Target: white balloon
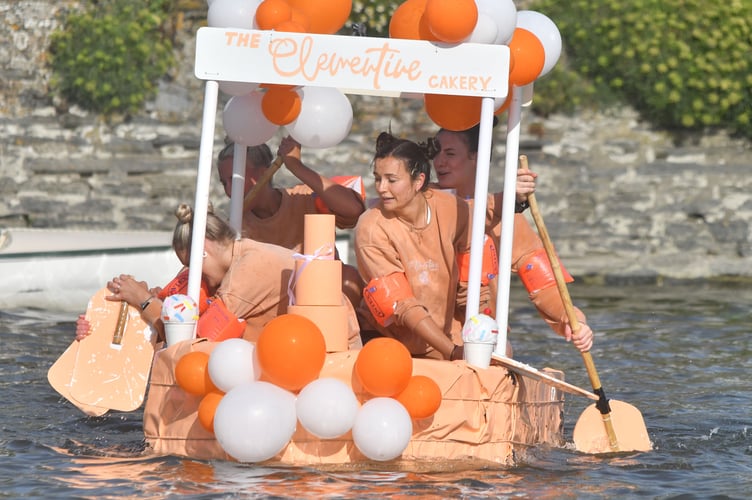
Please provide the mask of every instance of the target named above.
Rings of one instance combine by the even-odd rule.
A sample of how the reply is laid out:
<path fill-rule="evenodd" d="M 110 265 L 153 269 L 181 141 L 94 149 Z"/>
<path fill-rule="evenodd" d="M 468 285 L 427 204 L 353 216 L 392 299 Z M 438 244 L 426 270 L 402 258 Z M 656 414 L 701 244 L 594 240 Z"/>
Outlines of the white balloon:
<path fill-rule="evenodd" d="M 231 28 L 252 29 L 254 24 L 255 14 L 258 7 L 262 0 L 213 0 L 209 5 L 207 16 L 207 26 L 212 27 Z"/>
<path fill-rule="evenodd" d="M 241 338 L 226 339 L 219 343 L 210 354 L 208 365 L 209 376 L 216 387 L 224 392 L 228 392 L 235 387 L 259 379 L 261 372 L 255 353 L 254 344 Z"/>
<path fill-rule="evenodd" d="M 256 381 L 237 386 L 223 396 L 217 407 L 214 418 L 214 435 L 224 451 L 240 462 L 259 462 L 270 459 L 282 451 L 289 442 L 296 429 L 295 397 L 292 393 L 267 382 Z"/>
<path fill-rule="evenodd" d="M 225 81 L 219 81 L 218 84 L 220 90 L 226 94 L 233 96 L 238 96 L 247 94 L 254 91 L 258 89 L 259 85 L 258 83 L 243 82 Z"/>
<path fill-rule="evenodd" d="M 479 14 L 484 14 L 490 17 L 494 21 L 497 26 L 497 32 L 496 37 L 493 42 L 495 44 L 506 45 L 511 41 L 517 22 L 517 11 L 516 6 L 513 0 L 476 0 Z"/>
<path fill-rule="evenodd" d="M 479 12 L 475 28 L 469 37 L 464 41 L 474 43 L 493 44 L 498 34 L 498 27 L 494 19 L 485 13 Z"/>
<path fill-rule="evenodd" d="M 351 104 L 347 97 L 337 88 L 307 87 L 300 88 L 301 98 L 301 111 L 297 118 L 285 127 L 292 137 L 304 147 L 315 148 L 325 148 L 337 145 L 349 134 L 352 125 L 353 113 Z"/>
<path fill-rule="evenodd" d="M 254 91 L 249 94 L 232 97 L 225 106 L 223 113 L 223 122 L 226 133 L 232 140 L 241 145 L 252 146 L 263 144 L 273 137 L 279 127 L 267 119 L 262 111 L 261 102 L 263 96 L 262 92 Z"/>
<path fill-rule="evenodd" d="M 548 73 L 555 65 L 560 57 L 562 46 L 562 41 L 560 33 L 554 22 L 549 18 L 543 14 L 535 11 L 525 10 L 517 12 L 517 27 L 525 29 L 533 33 L 540 41 L 543 46 L 545 55 L 544 65 L 538 78 Z"/>
<path fill-rule="evenodd" d="M 340 380 L 333 378 L 320 378 L 309 383 L 299 393 L 296 402 L 297 417 L 302 426 L 312 434 L 323 439 L 335 438 L 344 434 L 352 428 L 359 408 L 357 399 L 351 388 Z"/>
<path fill-rule="evenodd" d="M 352 429 L 353 440 L 357 448 L 369 459 L 379 461 L 386 461 L 399 457 L 408 445 L 412 434 L 412 422 L 408 412 L 403 405 L 393 398 L 377 397 L 366 402 L 359 410 Z"/>

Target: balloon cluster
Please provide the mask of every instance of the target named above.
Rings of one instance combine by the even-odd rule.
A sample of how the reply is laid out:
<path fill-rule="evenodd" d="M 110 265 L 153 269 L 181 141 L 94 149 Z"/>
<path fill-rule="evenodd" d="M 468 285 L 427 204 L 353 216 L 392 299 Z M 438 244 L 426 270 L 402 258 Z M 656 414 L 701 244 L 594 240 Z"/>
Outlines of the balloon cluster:
<path fill-rule="evenodd" d="M 438 385 L 429 377 L 412 374 L 412 358 L 404 346 L 394 339 L 374 339 L 358 353 L 353 370 L 355 376 L 368 394 L 368 400 L 361 404 L 352 388 L 342 380 L 319 376 L 326 359 L 325 343 L 322 333 L 312 321 L 300 315 L 286 314 L 277 317 L 265 326 L 255 344 L 242 339 L 229 339 L 217 344 L 211 353 L 192 351 L 182 356 L 176 364 L 175 375 L 178 385 L 188 393 L 201 397 L 198 409 L 198 420 L 206 430 L 213 433 L 224 451 L 241 462 L 258 462 L 270 459 L 282 451 L 292 438 L 298 422 L 305 430 L 321 439 L 334 439 L 351 431 L 355 446 L 369 459 L 383 461 L 398 457 L 407 446 L 412 434 L 412 420 L 430 417 L 440 407 L 442 395 Z"/>
<path fill-rule="evenodd" d="M 560 57 L 562 41 L 558 28 L 547 16 L 532 10 L 518 11 L 513 0 L 405 0 L 393 13 L 389 26 L 389 37 L 452 44 L 465 42 L 506 45 L 510 48 L 509 84 L 520 87 L 530 84 L 551 70 Z M 237 143 L 250 146 L 266 143 L 283 125 L 291 136 L 305 147 L 325 148 L 337 145 L 349 134 L 353 119 L 352 104 L 339 89 L 224 81 L 219 83 L 220 90 L 231 96 L 225 107 L 223 118 L 226 134 Z M 209 0 L 207 23 L 211 27 L 272 30 L 290 32 L 328 34 L 336 33 L 348 19 L 352 6 L 351 0 Z M 425 94 L 424 99 L 425 110 L 434 123 L 450 130 L 464 130 L 480 122 L 481 97 L 434 94 Z M 509 107 L 509 97 L 496 99 L 495 114 L 501 114 Z"/>
<path fill-rule="evenodd" d="M 359 412 L 353 427 L 353 441 L 360 451 L 373 460 L 390 460 L 401 455 L 408 444 L 412 433 L 412 420 L 430 417 L 438 410 L 442 399 L 441 391 L 435 381 L 428 377 L 412 374 L 413 363 L 410 353 L 404 345 L 395 339 L 387 338 L 377 338 L 368 342 L 360 351 L 354 365 L 355 376 L 366 392 L 375 397 L 364 404 Z"/>
<path fill-rule="evenodd" d="M 325 148 L 337 145 L 350 133 L 353 117 L 352 107 L 346 96 L 337 88 L 298 87 L 287 85 L 223 81 L 219 83 L 220 90 L 231 96 L 224 108 L 223 123 L 227 135 L 237 143 L 250 146 L 262 144 L 271 139 L 280 126 L 284 126 L 292 137 L 305 147 Z M 352 5 L 351 0 L 210 0 L 207 18 L 208 27 L 273 30 L 285 32 L 334 34 L 343 26 L 350 14 Z"/>
<path fill-rule="evenodd" d="M 550 71 L 558 60 L 561 52 L 561 37 L 557 27 L 548 17 L 538 12 L 527 10 L 518 12 L 513 0 L 407 0 L 397 7 L 390 21 L 389 32 L 391 38 L 422 40 L 452 44 L 463 42 L 504 45 L 510 46 L 510 65 L 509 84 L 521 87 L 529 84 Z M 466 130 L 479 122 L 482 98 L 465 96 L 426 94 L 423 99 L 427 114 L 438 126 L 452 130 Z M 509 107 L 509 98 L 496 100 L 495 114 L 500 114 Z"/>

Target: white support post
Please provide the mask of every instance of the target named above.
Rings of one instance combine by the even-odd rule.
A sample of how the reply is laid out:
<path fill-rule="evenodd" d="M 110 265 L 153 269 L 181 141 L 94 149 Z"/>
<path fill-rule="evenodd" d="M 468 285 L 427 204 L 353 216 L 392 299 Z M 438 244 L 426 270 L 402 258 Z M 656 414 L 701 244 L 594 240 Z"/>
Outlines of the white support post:
<path fill-rule="evenodd" d="M 471 239 L 471 245 L 466 312 L 466 321 L 480 312 L 480 284 L 482 268 L 482 256 L 484 244 L 486 211 L 490 164 L 494 106 L 494 99 L 485 97 L 482 100 L 476 170 L 476 176 L 472 218 Z"/>
<path fill-rule="evenodd" d="M 233 166 L 230 207 L 230 226 L 240 234 L 242 226 L 244 198 L 247 146 L 235 143 L 233 151 Z"/>
<path fill-rule="evenodd" d="M 499 328 L 498 339 L 494 354 L 500 356 L 506 356 L 506 350 L 509 308 L 509 296 L 511 280 L 511 258 L 513 242 L 517 170 L 519 151 L 520 121 L 521 113 L 522 89 L 512 85 L 511 94 L 511 102 L 508 111 L 508 118 L 502 212 L 500 246 L 498 287 L 496 311 L 496 320 Z"/>
<path fill-rule="evenodd" d="M 204 244 L 208 206 L 213 152 L 214 135 L 218 97 L 218 81 L 207 80 L 205 88 L 199 160 L 194 207 L 193 212 L 191 251 L 189 266 L 189 279 L 188 294 L 198 303 L 200 295 L 200 288 L 203 260 Z"/>

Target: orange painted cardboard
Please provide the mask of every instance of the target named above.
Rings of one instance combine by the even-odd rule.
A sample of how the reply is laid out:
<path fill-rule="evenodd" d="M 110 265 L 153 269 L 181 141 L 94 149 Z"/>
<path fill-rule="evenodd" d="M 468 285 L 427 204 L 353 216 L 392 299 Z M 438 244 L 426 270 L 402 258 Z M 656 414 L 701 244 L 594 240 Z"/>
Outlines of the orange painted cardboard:
<path fill-rule="evenodd" d="M 104 287 L 91 297 L 87 308 L 86 317 L 91 325 L 91 334 L 79 342 L 75 355 L 65 397 L 78 406 L 130 411 L 137 409 L 143 403 L 154 353 L 156 334 L 142 319 L 137 309 L 120 302 L 112 302 L 105 299 L 111 293 Z"/>
<path fill-rule="evenodd" d="M 307 255 L 319 254 L 319 258 L 334 259 L 335 243 L 335 216 L 330 214 L 305 214 L 304 219 L 304 230 L 303 253 Z"/>
<path fill-rule="evenodd" d="M 348 327 L 348 308 L 344 305 L 330 305 L 326 306 L 306 305 L 292 305 L 288 307 L 288 313 L 297 314 L 305 317 L 311 320 L 319 327 L 324 337 L 327 352 L 338 352 L 349 350 Z"/>
<path fill-rule="evenodd" d="M 297 260 L 295 268 L 296 278 L 294 292 L 296 305 L 319 306 L 337 305 L 341 303 L 342 293 L 342 263 L 338 260 Z"/>
<path fill-rule="evenodd" d="M 89 416 L 101 416 L 108 412 L 108 408 L 90 405 L 86 405 L 77 401 L 70 396 L 71 379 L 73 370 L 78 353 L 79 342 L 74 340 L 50 368 L 47 375 L 48 381 L 55 390 Z"/>

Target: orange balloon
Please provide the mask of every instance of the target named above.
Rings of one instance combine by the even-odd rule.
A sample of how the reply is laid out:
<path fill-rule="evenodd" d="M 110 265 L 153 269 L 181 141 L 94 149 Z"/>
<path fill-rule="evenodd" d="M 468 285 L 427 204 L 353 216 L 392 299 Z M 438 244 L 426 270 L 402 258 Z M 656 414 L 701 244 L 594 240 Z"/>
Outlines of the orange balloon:
<path fill-rule="evenodd" d="M 359 353 L 354 365 L 356 375 L 366 391 L 377 397 L 391 397 L 403 391 L 408 385 L 412 372 L 413 361 L 409 351 L 402 343 L 392 338 L 380 337 L 367 342 Z"/>
<path fill-rule="evenodd" d="M 494 115 L 500 115 L 510 107 L 511 101 L 511 94 L 512 93 L 508 94 L 504 102 L 494 111 Z"/>
<path fill-rule="evenodd" d="M 509 44 L 510 52 L 510 56 L 513 62 L 510 66 L 509 82 L 514 85 L 523 86 L 533 82 L 540 74 L 543 68 L 545 61 L 545 51 L 543 46 L 538 37 L 528 30 L 520 28 L 516 28 Z"/>
<path fill-rule="evenodd" d="M 306 33 L 307 29 L 301 24 L 293 20 L 288 20 L 280 23 L 275 26 L 274 30 L 279 32 L 302 33 Z"/>
<path fill-rule="evenodd" d="M 389 26 L 389 36 L 392 38 L 417 40 L 421 40 L 419 28 L 420 22 L 426 7 L 427 0 L 407 0 L 399 5 L 392 15 Z"/>
<path fill-rule="evenodd" d="M 302 106 L 302 100 L 299 93 L 293 89 L 275 88 L 271 88 L 265 92 L 261 102 L 262 111 L 267 119 L 271 122 L 281 126 L 289 124 L 297 118 L 300 113 Z"/>
<path fill-rule="evenodd" d="M 451 43 L 458 43 L 468 37 L 473 31 L 476 25 L 478 17 L 478 9 L 475 0 L 427 0 L 424 16 L 430 31 L 435 37 L 444 42 Z"/>
<path fill-rule="evenodd" d="M 459 131 L 469 129 L 480 122 L 482 97 L 435 94 L 424 94 L 424 103 L 426 112 L 434 123 L 443 128 L 454 131 Z"/>
<path fill-rule="evenodd" d="M 217 390 L 210 378 L 208 368 L 209 354 L 199 351 L 194 351 L 183 355 L 177 363 L 175 369 L 175 375 L 178 385 L 187 392 L 196 395 L 204 395 L 211 391 Z"/>
<path fill-rule="evenodd" d="M 418 33 L 421 40 L 430 41 L 442 41 L 432 33 L 428 22 L 428 18 L 424 12 L 419 21 L 418 28 Z"/>
<path fill-rule="evenodd" d="M 437 383 L 429 377 L 421 375 L 416 375 L 411 377 L 406 388 L 394 398 L 404 405 L 412 419 L 420 419 L 430 417 L 437 411 L 441 404 L 442 398 L 442 393 Z"/>
<path fill-rule="evenodd" d="M 303 33 L 309 33 L 311 26 L 311 21 L 306 13 L 297 8 L 292 7 L 292 16 L 290 21 L 301 28 Z M 290 29 L 285 31 L 291 31 Z"/>
<path fill-rule="evenodd" d="M 292 9 L 286 0 L 263 0 L 258 6 L 255 15 L 256 23 L 261 30 L 272 30 L 280 23 L 291 20 L 292 14 Z"/>
<path fill-rule="evenodd" d="M 298 87 L 299 86 L 294 85 L 278 84 L 267 83 L 263 83 L 259 85 L 259 89 L 294 89 Z"/>
<path fill-rule="evenodd" d="M 300 10 L 310 21 L 309 33 L 333 34 L 342 28 L 350 15 L 352 7 L 352 0 L 288 0 L 292 7 Z"/>
<path fill-rule="evenodd" d="M 284 314 L 275 318 L 266 324 L 259 336 L 256 346 L 259 364 L 266 379 L 270 382 L 289 391 L 297 391 L 318 377 L 326 359 L 326 349 L 324 337 L 317 325 L 308 318 L 294 314 Z"/>
<path fill-rule="evenodd" d="M 212 433 L 214 432 L 213 426 L 215 413 L 218 405 L 224 395 L 224 393 L 216 391 L 211 391 L 204 396 L 198 406 L 198 419 L 203 428 Z"/>

